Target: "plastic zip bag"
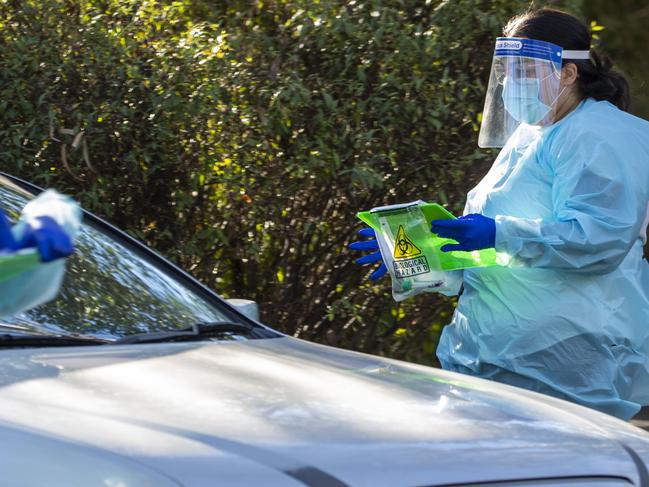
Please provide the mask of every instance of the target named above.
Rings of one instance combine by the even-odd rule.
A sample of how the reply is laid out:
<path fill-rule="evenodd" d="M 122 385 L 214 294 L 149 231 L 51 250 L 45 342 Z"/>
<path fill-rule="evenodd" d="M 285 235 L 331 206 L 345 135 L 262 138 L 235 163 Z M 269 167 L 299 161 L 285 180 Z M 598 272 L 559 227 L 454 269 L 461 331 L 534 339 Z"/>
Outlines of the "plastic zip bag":
<path fill-rule="evenodd" d="M 455 241 L 441 238 L 431 233 L 431 221 L 435 219 L 445 219 L 456 218 L 440 205 L 419 200 L 411 203 L 378 207 L 366 212 L 359 213 L 358 217 L 374 229 L 383 260 L 387 267 L 392 280 L 392 295 L 396 302 L 423 292 L 432 292 L 445 285 L 449 278 L 448 271 L 472 267 L 496 265 L 496 256 L 495 249 L 488 249 L 470 252 L 442 252 L 439 247 Z"/>
<path fill-rule="evenodd" d="M 24 266 L 23 271 L 9 279 L 0 280 L 0 317 L 6 317 L 35 307 L 56 297 L 65 273 L 66 258 L 46 263 L 39 262 Z M 48 216 L 54 219 L 70 237 L 74 241 L 80 230 L 82 217 L 82 211 L 75 201 L 53 190 L 47 190 L 31 201 L 24 207 L 19 220 L 11 230 L 17 240 L 21 238 L 27 224 L 32 220 L 41 216 Z M 33 261 L 33 254 L 39 255 L 35 250 L 26 249 L 14 257 L 22 257 Z M 8 260 L 7 265 L 12 261 L 11 256 L 5 256 Z"/>
<path fill-rule="evenodd" d="M 0 253 L 0 283 L 11 279 L 38 266 L 40 262 L 40 257 L 38 253 L 35 249 L 29 248 L 31 249 L 22 249 L 16 252 L 6 253 Z"/>

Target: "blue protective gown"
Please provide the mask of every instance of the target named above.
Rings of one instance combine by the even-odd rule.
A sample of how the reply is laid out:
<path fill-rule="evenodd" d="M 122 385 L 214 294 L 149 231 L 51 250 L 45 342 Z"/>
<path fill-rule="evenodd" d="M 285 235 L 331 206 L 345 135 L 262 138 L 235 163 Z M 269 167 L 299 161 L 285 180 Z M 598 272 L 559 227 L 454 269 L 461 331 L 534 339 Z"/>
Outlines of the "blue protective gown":
<path fill-rule="evenodd" d="M 649 123 L 622 111 L 611 104 L 587 99 L 561 121 L 544 128 L 522 126 L 508 141 L 485 178 L 469 193 L 464 214 L 481 213 L 496 220 L 496 247 L 506 266 L 463 270 L 463 290 L 451 323 L 443 331 L 437 353 L 443 368 L 487 378 L 566 399 L 627 419 L 649 402 L 649 265 L 643 258 L 649 199 Z"/>

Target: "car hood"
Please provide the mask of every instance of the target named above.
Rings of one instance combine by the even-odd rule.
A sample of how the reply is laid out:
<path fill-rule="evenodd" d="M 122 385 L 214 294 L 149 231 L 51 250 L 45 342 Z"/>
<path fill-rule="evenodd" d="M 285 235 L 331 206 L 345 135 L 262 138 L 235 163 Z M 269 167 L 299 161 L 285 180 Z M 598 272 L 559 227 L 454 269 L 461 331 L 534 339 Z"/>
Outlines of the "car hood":
<path fill-rule="evenodd" d="M 12 350 L 0 353 L 0 467 L 21 486 L 51 485 L 166 486 L 290 485 L 329 486 L 417 486 L 497 480 L 584 476 L 624 477 L 634 482 L 644 481 L 638 470 L 639 456 L 649 456 L 649 435 L 621 421 L 568 403 L 518 389 L 431 368 L 350 352 L 285 337 L 263 340 Z"/>

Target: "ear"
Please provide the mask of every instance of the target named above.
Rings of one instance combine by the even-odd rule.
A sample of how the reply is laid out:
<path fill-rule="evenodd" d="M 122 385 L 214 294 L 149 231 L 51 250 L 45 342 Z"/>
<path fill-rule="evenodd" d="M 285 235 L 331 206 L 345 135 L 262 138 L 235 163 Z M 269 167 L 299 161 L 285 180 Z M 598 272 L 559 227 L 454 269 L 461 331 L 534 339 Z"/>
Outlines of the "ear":
<path fill-rule="evenodd" d="M 577 80 L 578 76 L 578 69 L 574 63 L 567 63 L 562 67 L 561 74 L 561 87 L 569 87 L 575 84 Z"/>

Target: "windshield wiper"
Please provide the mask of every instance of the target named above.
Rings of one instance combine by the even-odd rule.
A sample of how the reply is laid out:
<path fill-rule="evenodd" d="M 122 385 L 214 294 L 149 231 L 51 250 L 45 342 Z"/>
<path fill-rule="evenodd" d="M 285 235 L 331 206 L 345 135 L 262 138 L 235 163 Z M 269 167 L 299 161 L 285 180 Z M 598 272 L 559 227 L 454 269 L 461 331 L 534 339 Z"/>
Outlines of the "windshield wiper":
<path fill-rule="evenodd" d="M 55 334 L 50 334 L 26 333 L 20 330 L 19 334 L 0 334 L 0 348 L 7 347 L 38 347 L 63 346 L 100 345 L 111 343 L 111 341 L 90 336 Z"/>
<path fill-rule="evenodd" d="M 206 337 L 227 334 L 250 336 L 253 334 L 254 328 L 250 325 L 234 322 L 213 322 L 209 323 L 197 323 L 187 327 L 171 331 L 145 333 L 128 335 L 110 342 L 115 345 L 126 344 L 151 343 L 162 342 L 185 341 L 199 340 Z"/>
<path fill-rule="evenodd" d="M 197 323 L 187 327 L 172 331 L 156 332 L 127 335 L 117 339 L 104 339 L 86 335 L 78 335 L 42 332 L 18 326 L 0 325 L 0 348 L 21 347 L 77 346 L 88 345 L 129 344 L 199 340 L 206 337 L 227 334 L 250 337 L 254 332 L 254 326 L 233 322 L 214 322 L 212 323 Z"/>

